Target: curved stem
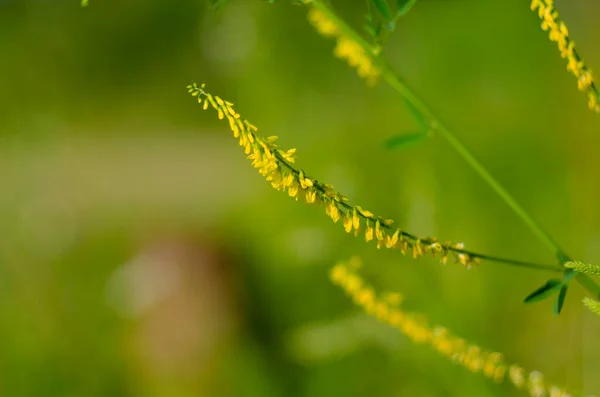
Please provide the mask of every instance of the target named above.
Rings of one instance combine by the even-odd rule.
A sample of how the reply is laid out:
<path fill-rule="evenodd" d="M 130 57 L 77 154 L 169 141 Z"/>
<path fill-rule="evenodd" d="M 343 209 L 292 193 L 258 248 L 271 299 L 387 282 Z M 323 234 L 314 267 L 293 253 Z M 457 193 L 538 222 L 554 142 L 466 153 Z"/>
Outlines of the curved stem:
<path fill-rule="evenodd" d="M 413 93 L 394 71 L 387 66 L 381 59 L 378 64 L 382 69 L 382 75 L 389 85 L 394 88 L 404 96 L 424 117 L 432 122 L 432 128 L 443 136 L 473 169 L 505 202 L 521 219 L 536 236 L 542 242 L 553 252 L 559 261 L 564 261 L 568 257 L 562 248 L 555 242 L 503 186 L 491 174 L 474 156 L 450 130 L 442 124 L 439 120 L 423 102 L 416 97 Z"/>
<path fill-rule="evenodd" d="M 479 253 L 451 246 L 446 247 L 446 249 L 454 253 L 466 255 L 470 257 L 514 266 L 529 268 L 541 270 L 557 272 L 561 272 L 563 268 L 556 265 L 541 264 L 504 258 Z M 431 244 L 437 242 L 432 238 L 421 238 L 406 231 L 402 231 L 399 233 L 413 241 L 420 241 L 427 244 Z M 279 154 L 276 151 L 274 154 L 278 162 L 290 172 L 297 174 L 301 172 L 290 164 Z M 326 193 L 316 179 L 314 182 L 314 188 L 324 194 Z M 340 205 L 348 210 L 352 210 L 354 207 L 343 201 L 338 203 Z M 362 213 L 358 212 L 357 215 L 366 220 L 369 220 Z M 382 228 L 390 229 L 390 225 L 382 224 Z"/>

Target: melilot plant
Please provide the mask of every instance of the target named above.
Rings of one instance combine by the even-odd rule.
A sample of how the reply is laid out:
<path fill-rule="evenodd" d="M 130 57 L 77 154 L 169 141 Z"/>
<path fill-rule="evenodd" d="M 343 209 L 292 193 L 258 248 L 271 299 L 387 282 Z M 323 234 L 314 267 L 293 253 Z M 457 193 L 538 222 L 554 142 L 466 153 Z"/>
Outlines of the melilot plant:
<path fill-rule="evenodd" d="M 369 86 L 384 81 L 399 94 L 410 113 L 422 128 L 422 135 L 434 134 L 447 140 L 469 165 L 515 213 L 531 231 L 556 257 L 556 264 L 542 264 L 493 256 L 467 250 L 461 242 L 440 241 L 432 237 L 420 237 L 398 226 L 391 220 L 373 213 L 353 203 L 331 185 L 317 179 L 295 165 L 295 149 L 282 149 L 277 146 L 275 136 L 264 137 L 258 134 L 258 128 L 242 117 L 230 102 L 208 92 L 205 86 L 194 83 L 187 87 L 189 92 L 206 109 L 214 109 L 219 119 L 227 122 L 231 131 L 254 168 L 276 189 L 287 193 L 291 198 L 322 207 L 333 222 L 340 223 L 345 231 L 377 243 L 377 248 L 394 249 L 416 259 L 424 255 L 436 256 L 444 265 L 449 259 L 470 268 L 481 263 L 492 262 L 559 273 L 560 277 L 552 278 L 525 298 L 525 302 L 532 303 L 554 296 L 554 313 L 559 314 L 563 306 L 568 288 L 574 279 L 592 294 L 584 299 L 583 304 L 593 312 L 600 315 L 600 288 L 591 277 L 600 275 L 600 266 L 574 261 L 475 157 L 448 127 L 440 121 L 425 103 L 388 64 L 381 54 L 386 37 L 393 32 L 397 21 L 412 8 L 416 0 L 397 0 L 392 6 L 387 0 L 368 0 L 365 21 L 366 39 L 337 16 L 326 2 L 319 0 L 305 0 L 299 2 L 307 8 L 307 19 L 319 34 L 335 41 L 333 55 L 348 63 Z M 509 363 L 500 353 L 483 349 L 460 338 L 441 326 L 430 326 L 422 315 L 407 312 L 402 309 L 400 294 L 376 292 L 359 274 L 360 259 L 354 258 L 349 261 L 339 263 L 332 268 L 330 276 L 333 283 L 341 288 L 362 310 L 395 328 L 415 342 L 427 344 L 444 356 L 476 373 L 480 373 L 497 382 L 507 381 L 534 396 L 565 396 L 572 395 L 562 388 L 548 383 L 539 371 L 526 371 L 518 365 Z M 600 114 L 600 99 L 594 74 L 585 64 L 568 32 L 565 22 L 561 20 L 552 0 L 532 0 L 530 7 L 541 19 L 541 27 L 557 45 L 561 57 L 567 61 L 567 70 L 577 78 L 578 89 L 587 95 L 589 109 Z M 392 138 L 388 143 L 392 146 L 405 140 Z M 223 1 L 213 2 L 222 5 Z"/>

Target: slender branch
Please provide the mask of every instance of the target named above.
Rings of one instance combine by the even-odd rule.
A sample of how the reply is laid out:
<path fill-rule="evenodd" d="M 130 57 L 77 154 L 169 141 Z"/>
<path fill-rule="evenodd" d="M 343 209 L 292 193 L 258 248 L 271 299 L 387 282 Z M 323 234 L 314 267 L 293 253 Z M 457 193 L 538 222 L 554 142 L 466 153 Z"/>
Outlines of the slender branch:
<path fill-rule="evenodd" d="M 462 143 L 440 120 L 433 112 L 388 64 L 384 59 L 375 55 L 373 49 L 358 33 L 332 12 L 326 4 L 319 0 L 312 0 L 310 5 L 327 16 L 330 20 L 334 21 L 342 32 L 364 48 L 372 57 L 372 61 L 380 70 L 382 78 L 414 107 L 430 124 L 430 128 L 440 133 L 477 173 L 506 203 L 525 224 L 536 237 L 553 252 L 559 262 L 564 263 L 570 258 L 558 244 L 531 216 L 516 200 L 491 174 Z M 600 287 L 592 279 L 580 273 L 575 279 L 584 287 L 597 297 L 600 297 Z"/>
<path fill-rule="evenodd" d="M 457 254 L 466 255 L 471 258 L 490 261 L 515 266 L 535 269 L 548 271 L 559 272 L 563 270 L 561 266 L 553 265 L 541 264 L 498 257 L 479 253 L 452 246 L 447 246 L 446 249 Z M 405 231 L 401 231 L 400 234 L 413 241 L 419 240 L 425 244 L 432 244 L 436 242 L 435 239 L 429 238 L 421 238 Z M 287 168 L 290 173 L 297 174 L 301 172 L 287 162 L 279 153 L 275 152 L 274 154 L 278 161 L 282 166 Z M 347 203 L 342 201 L 339 205 L 351 211 L 354 207 Z M 314 188 L 324 194 L 326 194 L 319 183 L 315 183 Z M 366 220 L 370 219 L 358 211 L 357 215 Z M 381 227 L 385 229 L 394 229 L 389 225 L 381 224 Z"/>

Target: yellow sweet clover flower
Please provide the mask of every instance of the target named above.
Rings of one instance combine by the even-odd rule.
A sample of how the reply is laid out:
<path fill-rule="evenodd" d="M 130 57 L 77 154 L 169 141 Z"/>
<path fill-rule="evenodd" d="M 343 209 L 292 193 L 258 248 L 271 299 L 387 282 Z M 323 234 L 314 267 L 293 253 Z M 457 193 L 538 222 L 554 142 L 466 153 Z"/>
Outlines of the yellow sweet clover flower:
<path fill-rule="evenodd" d="M 392 227 L 393 221 L 377 216 L 359 206 L 354 206 L 347 203 L 348 199 L 330 185 L 309 177 L 301 170 L 294 167 L 296 149 L 285 150 L 279 149 L 275 143 L 277 136 L 264 138 L 256 134 L 257 128 L 237 113 L 232 103 L 224 100 L 205 91 L 205 85 L 198 86 L 194 83 L 186 88 L 203 105 L 203 109 L 213 108 L 217 113 L 219 119 L 227 120 L 230 128 L 253 166 L 275 189 L 286 191 L 289 196 L 298 200 L 303 197 L 308 204 L 320 203 L 325 207 L 325 213 L 336 223 L 340 220 L 346 232 L 353 232 L 357 237 L 362 231 L 367 242 L 374 240 L 379 248 L 399 249 L 405 255 L 410 251 L 415 259 L 426 254 L 441 257 L 441 261 L 445 264 L 449 256 L 453 256 L 456 261 L 468 267 L 479 263 L 479 257 L 465 250 L 463 244 L 450 242 L 440 243 L 433 238 L 420 238 L 398 228 Z"/>
<path fill-rule="evenodd" d="M 367 81 L 367 84 L 374 85 L 378 80 L 380 76 L 380 70 L 373 62 L 372 57 L 363 46 L 343 33 L 339 26 L 325 14 L 314 7 L 310 7 L 308 14 L 308 20 L 314 26 L 318 33 L 328 38 L 332 38 L 336 40 L 336 45 L 333 52 L 335 56 L 346 61 L 351 67 L 356 69 L 359 76 Z"/>
<path fill-rule="evenodd" d="M 337 263 L 330 271 L 330 279 L 336 285 L 342 288 L 351 299 L 368 314 L 389 325 L 401 332 L 414 342 L 428 345 L 443 356 L 475 373 L 480 373 L 498 383 L 505 381 L 510 382 L 515 388 L 527 390 L 531 396 L 569 397 L 571 395 L 561 388 L 546 382 L 542 374 L 538 371 L 527 372 L 520 366 L 513 364 L 508 364 L 501 353 L 485 350 L 453 334 L 447 329 L 441 326 L 430 326 L 425 316 L 418 313 L 405 312 L 400 305 L 402 297 L 397 293 L 377 295 L 374 288 L 370 286 L 358 275 L 356 263 L 360 261 L 357 257 L 353 257 L 351 266 L 344 262 Z"/>
<path fill-rule="evenodd" d="M 556 42 L 562 58 L 567 59 L 567 70 L 573 74 L 578 80 L 578 89 L 588 94 L 588 105 L 591 110 L 600 113 L 600 95 L 595 84 L 596 78 L 590 69 L 586 67 L 584 62 L 575 49 L 575 43 L 569 37 L 569 33 L 565 23 L 559 19 L 559 14 L 554 5 L 554 0 L 532 0 L 530 7 L 532 11 L 537 11 L 538 15 L 542 22 L 541 26 L 544 31 L 548 31 L 550 40 Z"/>

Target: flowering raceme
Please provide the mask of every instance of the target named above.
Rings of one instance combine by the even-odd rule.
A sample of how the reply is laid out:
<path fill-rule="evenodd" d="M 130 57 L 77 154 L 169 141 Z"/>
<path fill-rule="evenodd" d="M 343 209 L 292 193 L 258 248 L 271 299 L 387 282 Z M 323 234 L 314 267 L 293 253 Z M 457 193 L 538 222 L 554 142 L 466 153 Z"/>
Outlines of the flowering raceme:
<path fill-rule="evenodd" d="M 334 55 L 339 58 L 344 59 L 349 65 L 357 70 L 358 75 L 366 80 L 369 85 L 374 85 L 380 77 L 380 72 L 378 68 L 374 63 L 371 55 L 366 52 L 365 48 L 350 37 L 344 34 L 338 25 L 325 14 L 314 7 L 310 7 L 308 18 L 309 21 L 321 35 L 336 39 L 336 46 L 334 50 Z"/>
<path fill-rule="evenodd" d="M 233 134 L 243 148 L 245 153 L 252 162 L 252 166 L 276 189 L 286 191 L 289 196 L 298 200 L 302 198 L 309 204 L 321 204 L 325 209 L 326 214 L 336 223 L 340 220 L 345 230 L 356 235 L 363 234 L 367 242 L 376 240 L 378 248 L 398 248 L 405 255 L 410 252 L 415 259 L 425 254 L 441 257 L 442 263 L 446 263 L 451 254 L 457 261 L 468 267 L 478 263 L 478 258 L 465 251 L 462 243 L 438 242 L 433 238 L 420 238 L 393 226 L 393 221 L 375 215 L 359 206 L 349 204 L 347 198 L 330 185 L 309 177 L 301 170 L 294 167 L 296 149 L 280 150 L 275 143 L 278 137 L 273 136 L 264 138 L 256 134 L 257 128 L 237 113 L 232 103 L 206 92 L 203 85 L 193 84 L 187 87 L 192 96 L 196 96 L 205 110 L 210 107 L 217 111 L 218 118 L 222 120 L 226 119 Z"/>
<path fill-rule="evenodd" d="M 373 287 L 369 286 L 358 274 L 356 270 L 361 266 L 360 259 L 355 257 L 346 263 L 342 262 L 335 265 L 330 272 L 330 277 L 333 283 L 342 288 L 353 301 L 357 305 L 368 314 L 393 327 L 405 335 L 413 342 L 430 345 L 435 351 L 475 373 L 481 373 L 486 377 L 498 382 L 508 379 L 511 384 L 520 389 L 526 389 L 531 396 L 568 397 L 568 393 L 559 387 L 547 383 L 539 371 L 526 372 L 522 367 L 514 364 L 507 364 L 501 353 L 482 350 L 479 346 L 467 343 L 464 339 L 454 335 L 442 326 L 429 326 L 423 314 L 405 312 L 400 306 L 402 299 L 400 295 L 396 293 L 382 294 L 382 297 L 378 297 Z"/>
<path fill-rule="evenodd" d="M 567 70 L 571 72 L 578 80 L 578 86 L 579 90 L 587 93 L 588 97 L 588 104 L 590 109 L 596 112 L 600 112 L 600 95 L 595 84 L 596 78 L 590 69 L 586 67 L 584 62 L 575 49 L 575 43 L 570 39 L 568 30 L 564 22 L 559 19 L 558 11 L 554 7 L 554 0 L 532 0 L 531 5 L 531 11 L 538 11 L 538 15 L 542 22 L 541 26 L 544 31 L 548 31 L 550 40 L 556 42 L 562 58 L 567 59 Z"/>

